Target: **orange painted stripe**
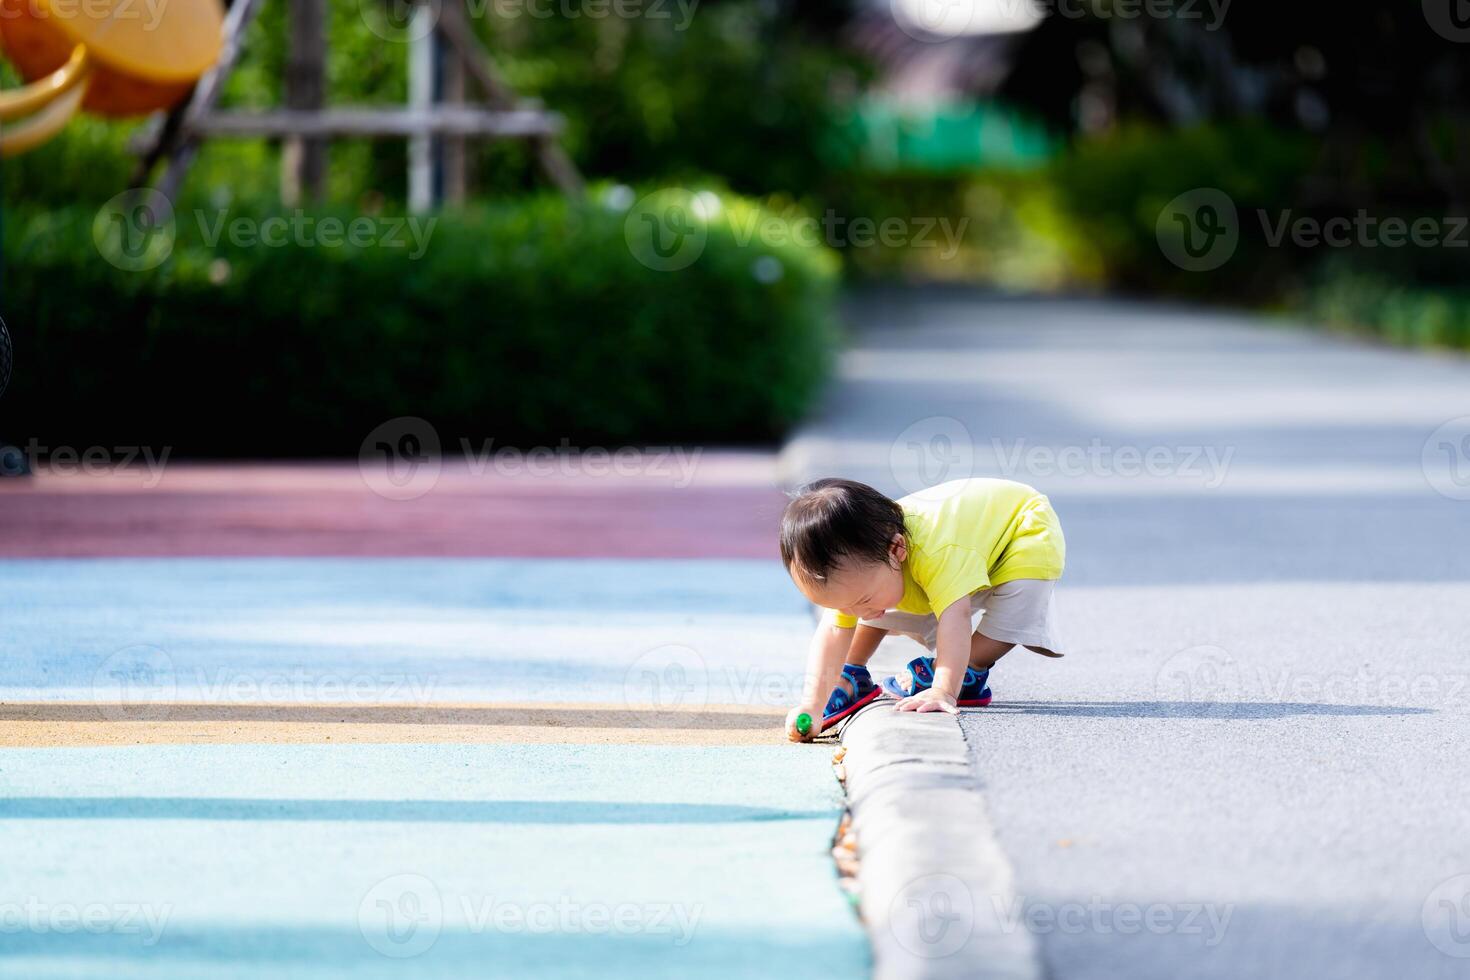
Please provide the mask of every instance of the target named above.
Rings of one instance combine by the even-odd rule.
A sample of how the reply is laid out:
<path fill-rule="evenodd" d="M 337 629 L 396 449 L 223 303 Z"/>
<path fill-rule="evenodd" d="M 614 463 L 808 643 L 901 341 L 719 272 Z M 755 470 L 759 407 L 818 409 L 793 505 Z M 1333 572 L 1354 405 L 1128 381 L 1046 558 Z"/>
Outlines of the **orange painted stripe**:
<path fill-rule="evenodd" d="M 403 704 L 315 705 L 268 703 L 238 704 L 192 703 L 26 703 L 0 704 L 0 747 L 72 747 L 141 744 L 513 743 L 526 744 L 679 744 L 712 745 L 783 744 L 783 709 L 720 705 L 660 708 L 602 704 L 522 703 L 407 705 Z"/>

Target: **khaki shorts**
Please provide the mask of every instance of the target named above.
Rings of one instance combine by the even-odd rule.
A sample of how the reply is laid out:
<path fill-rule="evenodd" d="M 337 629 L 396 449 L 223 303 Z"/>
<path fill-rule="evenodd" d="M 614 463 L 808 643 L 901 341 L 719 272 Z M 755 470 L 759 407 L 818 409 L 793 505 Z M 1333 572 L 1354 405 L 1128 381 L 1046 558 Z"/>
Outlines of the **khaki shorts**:
<path fill-rule="evenodd" d="M 1059 657 L 1063 655 L 1061 640 L 1056 629 L 1053 594 L 1055 582 L 1050 580 L 1018 579 L 990 588 L 980 590 L 970 595 L 972 630 L 992 639 L 1023 646 L 1046 655 Z M 860 624 L 908 636 L 923 645 L 932 653 L 937 645 L 937 618 L 933 615 L 890 611 L 875 620 L 859 620 Z"/>

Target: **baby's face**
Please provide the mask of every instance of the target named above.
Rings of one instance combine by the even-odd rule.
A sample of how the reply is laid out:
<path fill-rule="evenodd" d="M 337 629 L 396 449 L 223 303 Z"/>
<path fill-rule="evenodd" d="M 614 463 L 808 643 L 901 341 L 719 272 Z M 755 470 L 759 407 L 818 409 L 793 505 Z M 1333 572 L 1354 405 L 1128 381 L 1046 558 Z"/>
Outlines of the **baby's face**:
<path fill-rule="evenodd" d="M 903 597 L 904 589 L 902 563 L 906 557 L 906 547 L 901 535 L 896 535 L 887 562 L 845 562 L 822 583 L 796 583 L 805 596 L 815 604 L 860 619 L 871 620 L 879 618 L 886 610 L 896 607 Z"/>

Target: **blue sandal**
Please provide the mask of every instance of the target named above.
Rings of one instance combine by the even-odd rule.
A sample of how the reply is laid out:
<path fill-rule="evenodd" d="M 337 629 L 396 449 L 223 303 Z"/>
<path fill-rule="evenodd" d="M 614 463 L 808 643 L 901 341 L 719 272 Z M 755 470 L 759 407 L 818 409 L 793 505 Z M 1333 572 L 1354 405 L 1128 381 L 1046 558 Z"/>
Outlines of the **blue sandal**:
<path fill-rule="evenodd" d="M 866 668 L 849 664 L 844 666 L 840 683 L 833 691 L 824 710 L 821 731 L 825 731 L 829 728 L 879 697 L 884 691 L 875 684 Z"/>
<path fill-rule="evenodd" d="M 933 685 L 933 657 L 918 657 L 909 663 L 905 671 L 899 675 L 883 678 L 881 688 L 890 696 L 901 699 L 922 692 Z M 957 707 L 984 707 L 991 703 L 992 693 L 987 685 L 989 670 L 979 671 L 967 667 L 957 701 Z"/>

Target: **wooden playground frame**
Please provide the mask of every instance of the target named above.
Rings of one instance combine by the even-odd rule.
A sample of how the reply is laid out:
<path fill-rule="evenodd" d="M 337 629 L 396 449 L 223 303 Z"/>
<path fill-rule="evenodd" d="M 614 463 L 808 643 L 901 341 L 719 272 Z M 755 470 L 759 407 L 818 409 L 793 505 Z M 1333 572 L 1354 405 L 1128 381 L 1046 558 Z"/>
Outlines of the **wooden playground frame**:
<path fill-rule="evenodd" d="M 136 187 L 151 186 L 173 200 L 202 142 L 215 137 L 280 137 L 285 141 L 282 159 L 282 199 L 289 204 L 320 197 L 324 188 L 326 147 L 329 139 L 344 137 L 407 138 L 409 155 L 409 210 L 422 212 L 441 202 L 461 203 L 467 188 L 466 145 L 467 139 L 524 139 L 530 143 L 540 168 L 552 185 L 570 196 L 582 193 L 583 179 L 559 143 L 563 120 L 537 102 L 519 98 L 471 27 L 464 0 L 385 0 L 410 9 L 409 101 L 405 107 L 328 107 L 325 102 L 326 0 L 285 0 L 289 4 L 290 48 L 285 80 L 285 108 L 264 110 L 219 110 L 219 96 L 239 57 L 245 33 L 264 0 L 232 0 L 223 23 L 223 47 L 217 63 L 197 82 L 187 97 L 144 132 L 139 162 L 129 183 Z M 467 80 L 479 91 L 480 101 L 472 102 L 466 98 Z"/>

